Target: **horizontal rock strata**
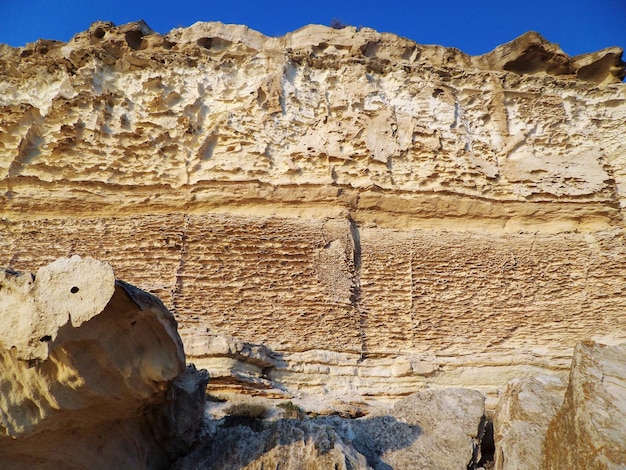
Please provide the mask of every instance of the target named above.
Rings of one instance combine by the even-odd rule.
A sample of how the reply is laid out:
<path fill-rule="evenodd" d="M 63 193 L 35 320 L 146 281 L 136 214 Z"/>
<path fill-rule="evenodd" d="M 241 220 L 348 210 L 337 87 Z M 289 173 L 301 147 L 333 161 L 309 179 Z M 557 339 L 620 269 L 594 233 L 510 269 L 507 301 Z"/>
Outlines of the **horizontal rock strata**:
<path fill-rule="evenodd" d="M 120 26 L 98 23 L 66 43 L 42 41 L 20 48 L 0 47 L 0 263 L 15 269 L 33 269 L 65 254 L 88 254 L 111 263 L 117 275 L 161 297 L 180 323 L 183 342 L 193 346 L 193 358 L 221 361 L 223 383 L 249 381 L 251 387 L 394 398 L 427 384 L 475 387 L 492 393 L 519 374 L 567 371 L 574 344 L 585 337 L 613 343 L 626 339 L 623 239 L 626 169 L 623 141 L 626 130 L 624 68 L 619 47 L 571 58 L 533 32 L 476 58 L 453 49 L 418 45 L 409 40 L 367 29 L 307 27 L 280 38 L 269 38 L 243 27 L 204 22 L 160 36 L 141 23 Z M 213 335 L 267 348 L 271 360 L 258 362 L 241 354 L 201 349 Z M 245 375 L 227 369 L 242 366 Z"/>

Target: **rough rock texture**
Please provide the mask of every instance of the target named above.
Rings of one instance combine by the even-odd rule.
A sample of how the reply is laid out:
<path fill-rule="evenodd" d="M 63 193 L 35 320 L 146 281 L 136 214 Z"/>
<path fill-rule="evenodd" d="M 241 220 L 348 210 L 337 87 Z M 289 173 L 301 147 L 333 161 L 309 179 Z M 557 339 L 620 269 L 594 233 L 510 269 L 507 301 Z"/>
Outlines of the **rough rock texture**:
<path fill-rule="evenodd" d="M 626 469 L 626 344 L 609 346 L 591 342 L 581 342 L 575 348 L 569 380 L 563 405 L 550 423 L 543 446 L 544 453 L 542 469 Z"/>
<path fill-rule="evenodd" d="M 23 270 L 75 252 L 109 261 L 121 277 L 161 297 L 178 318 L 184 343 L 201 345 L 207 332 L 265 347 L 273 358 L 250 383 L 289 391 L 394 398 L 411 393 L 424 385 L 469 386 L 491 393 L 516 376 L 567 370 L 575 342 L 585 337 L 615 343 L 626 339 L 623 208 L 626 204 L 626 89 L 621 49 L 613 48 L 573 58 L 531 32 L 482 56 L 472 57 L 453 49 L 420 45 L 397 36 L 364 29 L 309 26 L 280 38 L 270 38 L 242 26 L 201 23 L 160 36 L 140 22 L 119 27 L 98 22 L 66 43 L 42 41 L 20 48 L 0 47 L 0 264 Z M 194 355 L 210 357 L 194 347 Z M 239 353 L 231 364 L 242 364 Z"/>
<path fill-rule="evenodd" d="M 476 391 L 464 389 L 442 389 L 440 390 L 424 390 L 397 402 L 387 414 L 380 411 L 373 413 L 366 418 L 367 424 L 361 437 L 362 441 L 359 445 L 368 449 L 365 453 L 371 459 L 379 458 L 384 464 L 373 467 L 385 469 L 390 467 L 395 469 L 424 468 L 458 469 L 463 470 L 471 468 L 479 461 L 480 455 L 478 444 L 484 430 L 484 396 Z M 386 415 L 405 426 L 413 428 L 415 439 L 407 443 L 408 432 L 393 432 L 394 426 L 387 421 Z"/>
<path fill-rule="evenodd" d="M 190 367 L 186 369 L 183 348 L 173 316 L 158 299 L 122 281 L 116 281 L 110 265 L 93 259 L 75 256 L 58 260 L 39 269 L 36 274 L 0 271 L 0 318 L 3 334 L 0 345 L 0 465 L 3 469 L 42 468 L 164 468 L 191 444 L 202 413 L 207 375 Z"/>
<path fill-rule="evenodd" d="M 285 468 L 289 469 L 328 468 L 361 470 L 372 469 L 376 470 L 421 468 L 466 470 L 478 462 L 479 454 L 477 444 L 484 427 L 484 397 L 476 391 L 457 389 L 423 390 L 398 402 L 391 408 L 382 410 L 360 419 L 346 419 L 335 416 L 301 420 L 295 419 L 283 419 L 264 421 L 228 417 L 222 421 L 210 424 L 203 444 L 198 444 L 192 453 L 177 462 L 175 468 L 182 469 L 200 468 L 213 469 L 245 468 L 250 469 Z"/>
<path fill-rule="evenodd" d="M 561 407 L 566 386 L 566 381 L 562 376 L 544 376 L 516 379 L 508 383 L 501 397 L 496 411 L 493 425 L 495 431 L 494 440 L 496 444 L 495 465 L 495 470 L 517 470 L 540 469 L 542 460 L 542 447 L 549 424 L 556 413 Z"/>

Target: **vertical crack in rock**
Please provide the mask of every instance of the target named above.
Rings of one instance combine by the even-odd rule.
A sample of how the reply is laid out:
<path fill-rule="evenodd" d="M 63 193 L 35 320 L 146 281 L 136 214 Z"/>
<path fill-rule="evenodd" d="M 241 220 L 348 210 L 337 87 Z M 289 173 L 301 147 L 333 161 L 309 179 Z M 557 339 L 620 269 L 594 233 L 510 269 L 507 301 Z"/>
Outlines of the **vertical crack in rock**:
<path fill-rule="evenodd" d="M 581 292 L 582 296 L 578 313 L 582 318 L 589 310 L 589 299 L 590 295 L 589 288 L 589 281 L 592 268 L 592 260 L 594 257 L 594 253 L 599 252 L 598 241 L 590 234 L 585 234 L 585 238 L 587 242 L 586 248 L 588 253 L 586 257 L 585 263 L 583 285 Z"/>
<path fill-rule="evenodd" d="M 414 243 L 415 242 L 411 241 L 409 255 L 408 271 L 409 279 L 409 312 L 411 323 L 411 332 L 410 336 L 411 346 L 416 347 L 415 338 L 417 323 L 414 312 L 414 290 L 413 267 L 413 263 Z"/>
<path fill-rule="evenodd" d="M 354 279 L 353 290 L 351 298 L 352 304 L 356 310 L 358 315 L 359 331 L 359 335 L 361 342 L 361 358 L 363 359 L 368 352 L 366 329 L 367 313 L 362 303 L 361 290 L 361 284 L 360 273 L 362 261 L 362 251 L 360 239 L 360 234 L 358 224 L 351 218 L 349 218 L 350 224 L 350 231 L 354 248 L 353 256 L 354 272 Z"/>
<path fill-rule="evenodd" d="M 620 190 L 616 174 L 614 165 L 612 165 L 608 158 L 604 148 L 599 149 L 602 153 L 599 159 L 601 165 L 608 178 L 604 182 L 610 195 L 611 204 L 617 209 L 618 209 L 615 218 L 617 218 L 619 223 L 623 224 L 625 220 L 624 217 L 624 211 L 620 210 L 621 206 L 620 197 Z"/>
<path fill-rule="evenodd" d="M 184 214 L 181 232 L 181 242 L 175 281 L 174 287 L 173 285 L 171 303 L 172 307 L 171 309 L 174 314 L 179 314 L 178 309 L 178 300 L 181 294 L 183 286 L 183 282 L 185 263 L 185 256 L 187 252 L 187 234 L 189 226 L 189 214 Z"/>

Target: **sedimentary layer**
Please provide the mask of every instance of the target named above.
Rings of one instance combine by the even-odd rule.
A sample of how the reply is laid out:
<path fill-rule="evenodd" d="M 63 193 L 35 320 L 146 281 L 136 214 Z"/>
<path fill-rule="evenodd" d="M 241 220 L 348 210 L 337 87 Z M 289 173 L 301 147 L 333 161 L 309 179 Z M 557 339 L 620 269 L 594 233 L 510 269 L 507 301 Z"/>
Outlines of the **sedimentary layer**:
<path fill-rule="evenodd" d="M 252 386 L 297 391 L 395 397 L 427 384 L 472 386 L 492 391 L 518 375 L 548 370 L 566 373 L 574 344 L 581 338 L 617 342 L 626 338 L 623 255 L 624 243 L 626 92 L 621 48 L 613 48 L 572 58 L 533 32 L 474 58 L 454 49 L 419 45 L 403 38 L 366 29 L 309 26 L 280 38 L 270 38 L 240 26 L 204 22 L 160 36 L 140 22 L 119 27 L 98 22 L 66 43 L 42 41 L 19 48 L 0 47 L 0 263 L 15 269 L 34 269 L 61 255 L 86 254 L 111 262 L 117 275 L 161 297 L 180 323 L 183 340 L 197 359 L 247 369 Z M 263 360 L 228 350 L 216 353 L 207 345 L 216 334 L 264 347 L 269 353 Z"/>

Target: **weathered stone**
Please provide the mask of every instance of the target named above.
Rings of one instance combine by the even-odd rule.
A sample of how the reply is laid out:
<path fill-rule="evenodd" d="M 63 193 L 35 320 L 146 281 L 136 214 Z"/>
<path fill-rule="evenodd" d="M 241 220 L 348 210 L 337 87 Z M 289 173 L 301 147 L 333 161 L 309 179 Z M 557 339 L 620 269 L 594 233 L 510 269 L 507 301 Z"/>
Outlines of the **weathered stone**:
<path fill-rule="evenodd" d="M 166 468 L 171 460 L 189 447 L 201 418 L 207 379 L 206 371 L 185 370 L 185 356 L 173 316 L 158 299 L 124 282 L 115 280 L 110 265 L 91 259 L 72 256 L 41 268 L 36 275 L 3 270 L 0 279 L 0 318 L 4 326 L 0 354 L 0 466 L 7 469 L 38 468 Z"/>
<path fill-rule="evenodd" d="M 378 409 L 368 416 L 356 419 L 334 416 L 321 417 L 310 419 L 295 419 L 257 420 L 228 417 L 216 423 L 210 423 L 205 431 L 204 442 L 196 445 L 194 452 L 176 462 L 179 469 L 194 468 L 220 469 L 241 468 L 251 469 L 274 468 L 303 469 L 312 468 L 381 469 L 439 468 L 464 470 L 478 462 L 479 454 L 478 445 L 484 423 L 484 397 L 476 391 L 457 389 L 442 389 L 419 392 L 398 402 L 392 408 Z"/>
<path fill-rule="evenodd" d="M 508 383 L 503 393 L 495 413 L 494 426 L 494 439 L 496 444 L 495 465 L 495 470 L 524 470 L 540 468 L 542 459 L 542 446 L 550 421 L 562 405 L 566 384 L 565 376 L 545 375 L 528 378 L 516 379 Z"/>
<path fill-rule="evenodd" d="M 344 442 L 332 426 L 314 421 L 303 421 L 292 419 L 285 419 L 272 422 L 262 422 L 244 419 L 239 421 L 243 424 L 233 425 L 223 424 L 214 435 L 210 436 L 204 444 L 197 447 L 190 455 L 179 460 L 172 468 L 179 470 L 202 468 L 209 470 L 228 470 L 236 468 L 251 470 L 260 470 L 270 468 L 281 468 L 297 470 L 313 469 L 364 470 L 370 469 L 364 456 L 360 454 L 351 446 Z"/>
<path fill-rule="evenodd" d="M 268 371 L 276 365 L 277 358 L 271 350 L 263 345 L 247 343 L 225 335 L 215 334 L 203 329 L 192 332 L 187 331 L 186 351 L 196 365 L 211 371 L 211 389 L 236 389 L 242 387 L 264 389 L 272 388 L 273 384 L 268 375 Z"/>
<path fill-rule="evenodd" d="M 550 423 L 543 446 L 543 468 L 555 470 L 565 468 L 577 470 L 588 469 L 622 469 L 626 467 L 626 344 L 612 346 L 586 341 L 578 344 L 575 349 L 567 388 L 563 405 Z"/>
<path fill-rule="evenodd" d="M 13 350 L 16 358 L 23 360 L 44 360 L 48 358 L 50 344 L 56 340 L 59 329 L 69 323 L 74 329 L 104 310 L 114 293 L 115 285 L 113 271 L 109 264 L 91 259 L 81 259 L 77 256 L 70 258 L 62 258 L 39 269 L 36 275 L 24 275 L 6 270 L 0 271 L 0 282 L 2 282 L 2 314 L 0 318 L 0 327 L 3 332 L 0 342 L 0 348 L 6 351 Z"/>
<path fill-rule="evenodd" d="M 282 387 L 286 393 L 321 393 L 393 400 L 429 385 L 470 387 L 487 393 L 493 405 L 498 390 L 514 377 L 566 371 L 575 342 L 584 338 L 626 341 L 624 244 L 626 88 L 619 80 L 625 70 L 618 47 L 573 58 L 532 32 L 477 58 L 439 46 L 423 46 L 397 36 L 365 29 L 310 26 L 275 39 L 243 27 L 203 22 L 159 36 L 142 23 L 119 26 L 99 22 L 67 43 L 43 41 L 20 48 L 0 47 L 0 194 L 0 263 L 14 269 L 35 269 L 58 257 L 79 253 L 110 261 L 117 275 L 161 297 L 180 323 L 184 343 L 202 345 L 194 336 L 200 331 L 261 345 L 276 354 L 276 364 L 265 367 L 246 359 L 220 356 L 222 376 L 254 387 Z M 194 358 L 210 357 L 194 346 Z"/>
<path fill-rule="evenodd" d="M 378 411 L 368 416 L 370 425 L 362 437 L 360 444 L 379 457 L 383 463 L 394 469 L 423 468 L 433 468 L 466 470 L 480 461 L 480 440 L 484 431 L 484 396 L 478 392 L 466 389 L 435 389 L 421 391 L 396 403 L 389 412 L 389 416 L 398 422 L 420 430 L 406 446 L 399 444 L 406 441 L 412 434 L 405 431 L 394 435 L 385 423 L 376 424 L 376 417 L 382 415 L 384 411 Z M 388 449 L 376 447 L 382 443 L 386 444 Z"/>

